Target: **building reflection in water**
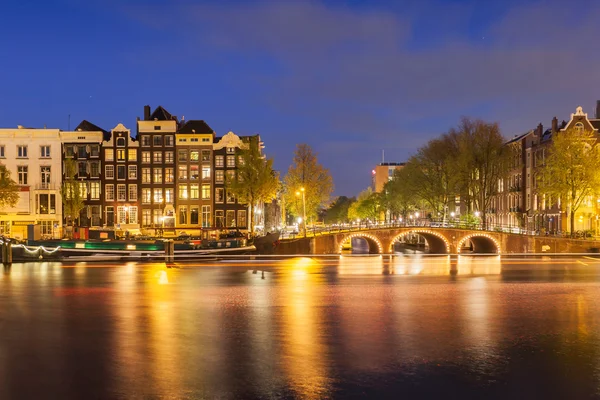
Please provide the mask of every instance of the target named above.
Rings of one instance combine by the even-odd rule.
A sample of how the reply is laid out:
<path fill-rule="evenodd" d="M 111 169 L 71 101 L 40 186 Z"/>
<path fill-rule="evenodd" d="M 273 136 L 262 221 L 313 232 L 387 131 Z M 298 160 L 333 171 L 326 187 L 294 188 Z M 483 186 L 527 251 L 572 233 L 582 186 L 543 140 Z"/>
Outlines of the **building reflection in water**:
<path fill-rule="evenodd" d="M 278 302 L 284 305 L 281 316 L 282 346 L 281 350 L 284 370 L 292 389 L 300 398 L 317 399 L 328 397 L 329 381 L 325 359 L 327 350 L 323 338 L 325 334 L 322 311 L 319 295 L 322 286 L 320 274 L 313 273 L 319 268 L 318 262 L 309 258 L 299 258 L 286 261 L 287 270 L 282 279 L 282 298 Z"/>

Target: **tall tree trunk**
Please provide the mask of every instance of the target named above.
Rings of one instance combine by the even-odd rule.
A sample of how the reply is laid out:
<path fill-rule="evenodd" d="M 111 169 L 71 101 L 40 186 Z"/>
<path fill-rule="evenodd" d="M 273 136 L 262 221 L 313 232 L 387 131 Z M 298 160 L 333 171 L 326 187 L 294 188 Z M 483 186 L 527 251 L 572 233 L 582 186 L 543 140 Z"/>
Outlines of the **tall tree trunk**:
<path fill-rule="evenodd" d="M 253 237 L 253 235 L 254 229 L 253 231 L 254 225 L 254 208 L 253 203 L 251 200 L 249 210 L 250 216 L 249 223 L 250 221 L 249 228 L 249 238 L 252 237 Z"/>

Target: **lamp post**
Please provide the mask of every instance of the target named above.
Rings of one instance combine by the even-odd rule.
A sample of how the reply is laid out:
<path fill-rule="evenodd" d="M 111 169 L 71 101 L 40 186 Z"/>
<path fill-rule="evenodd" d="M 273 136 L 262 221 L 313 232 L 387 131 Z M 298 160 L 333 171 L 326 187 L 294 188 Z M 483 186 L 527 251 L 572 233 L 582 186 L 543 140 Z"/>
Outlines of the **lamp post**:
<path fill-rule="evenodd" d="M 305 191 L 304 187 L 302 187 L 299 189 L 301 190 L 296 192 L 296 195 L 299 196 L 301 195 L 302 196 L 303 208 L 303 220 L 304 226 L 303 224 L 304 232 L 304 237 L 308 236 L 307 235 L 306 226 L 306 214 L 305 195 Z"/>

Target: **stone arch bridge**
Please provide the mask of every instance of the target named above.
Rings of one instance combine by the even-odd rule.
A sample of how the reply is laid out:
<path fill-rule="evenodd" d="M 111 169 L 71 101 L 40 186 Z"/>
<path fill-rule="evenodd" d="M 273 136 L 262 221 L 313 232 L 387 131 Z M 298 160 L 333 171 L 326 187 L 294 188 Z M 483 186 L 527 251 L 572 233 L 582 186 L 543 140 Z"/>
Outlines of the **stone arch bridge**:
<path fill-rule="evenodd" d="M 498 232 L 450 228 L 438 228 L 409 226 L 411 227 L 393 227 L 325 233 L 311 237 L 286 240 L 282 240 L 276 253 L 283 254 L 340 254 L 345 243 L 355 238 L 361 238 L 367 241 L 370 254 L 392 254 L 394 243 L 401 240 L 405 235 L 415 234 L 423 237 L 429 246 L 429 252 L 433 254 L 458 254 L 468 246 L 472 246 L 472 253 L 489 254 L 532 253 L 583 253 L 598 252 L 600 248 L 600 242 L 596 241 L 571 239 L 541 236 L 535 236 Z"/>

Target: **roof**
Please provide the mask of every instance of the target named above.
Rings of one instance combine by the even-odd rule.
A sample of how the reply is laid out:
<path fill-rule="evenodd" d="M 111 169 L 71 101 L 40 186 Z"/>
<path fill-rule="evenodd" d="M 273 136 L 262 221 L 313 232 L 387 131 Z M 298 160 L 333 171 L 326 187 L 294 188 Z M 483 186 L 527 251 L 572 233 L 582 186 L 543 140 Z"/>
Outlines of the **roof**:
<path fill-rule="evenodd" d="M 188 120 L 178 131 L 178 133 L 186 133 L 207 134 L 214 134 L 213 129 L 203 120 Z"/>
<path fill-rule="evenodd" d="M 594 128 L 595 129 L 600 129 L 600 119 L 590 119 L 589 121 Z"/>
<path fill-rule="evenodd" d="M 529 134 L 533 133 L 531 132 L 533 131 L 529 131 L 519 135 L 514 135 L 516 136 L 512 139 L 506 142 L 505 144 L 509 144 L 520 141 L 521 140 Z"/>
<path fill-rule="evenodd" d="M 171 120 L 175 119 L 168 111 L 161 106 L 158 106 L 150 116 L 150 120 L 155 120 L 164 121 Z"/>
<path fill-rule="evenodd" d="M 90 122 L 86 120 L 84 120 L 75 128 L 75 132 L 76 131 L 99 132 L 97 131 L 103 132 L 103 140 L 106 140 L 105 141 L 110 139 L 110 132 L 107 131 Z"/>

